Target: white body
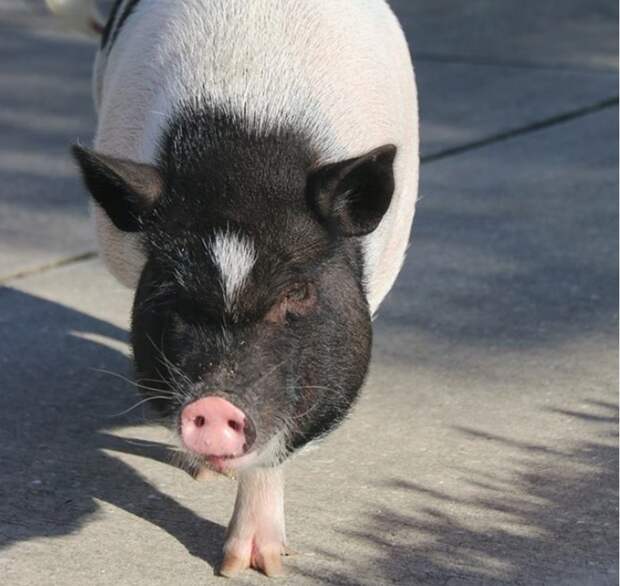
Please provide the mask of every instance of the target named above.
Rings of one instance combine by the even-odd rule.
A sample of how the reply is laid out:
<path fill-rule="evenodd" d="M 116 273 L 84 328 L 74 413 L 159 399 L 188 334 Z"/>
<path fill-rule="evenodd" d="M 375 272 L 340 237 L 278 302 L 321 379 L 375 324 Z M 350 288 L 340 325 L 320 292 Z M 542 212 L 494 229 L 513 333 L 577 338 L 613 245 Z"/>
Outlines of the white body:
<path fill-rule="evenodd" d="M 95 67 L 94 90 L 99 119 L 95 149 L 110 155 L 148 163 L 154 162 L 159 138 L 181 103 L 196 100 L 246 114 L 254 127 L 269 129 L 287 125 L 310 136 L 323 164 L 353 157 L 390 142 L 398 147 L 395 169 L 396 187 L 391 206 L 377 230 L 365 238 L 364 247 L 369 307 L 373 313 L 392 286 L 404 259 L 417 195 L 418 173 L 418 129 L 416 88 L 408 48 L 399 23 L 384 0 L 141 0 L 124 24 L 109 53 L 100 51 Z M 102 257 L 113 274 L 125 285 L 135 288 L 144 262 L 138 237 L 119 232 L 100 209 L 94 209 Z"/>

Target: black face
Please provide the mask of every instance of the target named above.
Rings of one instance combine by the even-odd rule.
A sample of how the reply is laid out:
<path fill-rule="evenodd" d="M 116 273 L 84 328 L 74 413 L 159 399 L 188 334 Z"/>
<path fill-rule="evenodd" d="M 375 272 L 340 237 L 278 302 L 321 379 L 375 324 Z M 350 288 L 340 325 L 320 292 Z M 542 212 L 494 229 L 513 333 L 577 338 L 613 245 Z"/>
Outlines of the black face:
<path fill-rule="evenodd" d="M 132 338 L 137 376 L 152 404 L 178 428 L 182 407 L 203 396 L 221 396 L 243 411 L 253 423 L 253 450 L 259 453 L 276 439 L 280 449 L 268 456 L 272 462 L 331 430 L 347 414 L 364 380 L 370 358 L 371 340 L 370 318 L 363 287 L 363 264 L 358 237 L 375 229 L 389 205 L 393 189 L 392 166 L 396 148 L 387 145 L 361 157 L 316 169 L 304 141 L 292 133 L 256 137 L 238 121 L 185 108 L 166 135 L 157 168 L 76 150 L 90 192 L 120 230 L 142 232 L 147 259 L 136 294 L 133 311 Z"/>
<path fill-rule="evenodd" d="M 291 270 L 289 276 L 261 282 L 262 268 L 257 258 L 256 276 L 250 277 L 236 304 L 228 311 L 223 307 L 218 276 L 209 259 L 194 264 L 194 270 L 204 270 L 204 294 L 180 285 L 155 255 L 147 262 L 136 296 L 133 315 L 132 340 L 137 371 L 145 386 L 162 389 L 167 398 L 157 402 L 158 408 L 176 421 L 181 409 L 186 403 L 205 395 L 220 395 L 243 410 L 253 420 L 256 431 L 255 449 L 261 449 L 278 431 L 283 433 L 289 451 L 326 432 L 342 419 L 353 402 L 364 379 L 370 355 L 370 320 L 363 294 L 345 255 L 337 253 L 327 260 L 314 259 L 301 270 Z"/>

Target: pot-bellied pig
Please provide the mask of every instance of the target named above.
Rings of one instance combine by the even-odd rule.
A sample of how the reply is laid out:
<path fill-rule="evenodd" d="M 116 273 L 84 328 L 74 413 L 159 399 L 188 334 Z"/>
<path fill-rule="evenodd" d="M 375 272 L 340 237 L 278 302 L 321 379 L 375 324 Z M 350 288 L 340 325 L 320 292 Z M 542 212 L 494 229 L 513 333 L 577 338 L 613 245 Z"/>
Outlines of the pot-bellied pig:
<path fill-rule="evenodd" d="M 371 353 L 371 317 L 392 286 L 403 261 L 415 207 L 418 178 L 418 130 L 416 89 L 408 47 L 398 22 L 385 0 L 117 0 L 104 28 L 79 0 L 47 0 L 51 6 L 84 28 L 103 29 L 94 70 L 94 90 L 98 121 L 94 149 L 76 146 L 73 151 L 92 199 L 101 254 L 112 275 L 135 290 L 131 334 L 137 380 L 154 407 L 169 420 L 194 464 L 221 471 L 235 470 L 239 478 L 238 495 L 226 539 L 221 573 L 229 576 L 251 566 L 271 575 L 280 574 L 285 541 L 282 464 L 289 455 L 334 429 L 350 411 L 364 381 Z"/>

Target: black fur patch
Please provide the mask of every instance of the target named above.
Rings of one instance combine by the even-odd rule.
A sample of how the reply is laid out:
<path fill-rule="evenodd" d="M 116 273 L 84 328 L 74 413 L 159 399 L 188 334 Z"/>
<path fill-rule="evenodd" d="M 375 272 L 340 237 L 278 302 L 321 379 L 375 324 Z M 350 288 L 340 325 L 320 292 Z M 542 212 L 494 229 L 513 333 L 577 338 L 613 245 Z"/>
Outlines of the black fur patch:
<path fill-rule="evenodd" d="M 370 356 L 371 335 L 370 318 L 363 288 L 363 263 L 358 239 L 343 236 L 324 221 L 309 202 L 308 181 L 318 160 L 304 135 L 287 129 L 262 134 L 253 131 L 242 117 L 189 104 L 177 112 L 161 142 L 157 165 L 163 181 L 162 195 L 143 223 L 143 236 L 148 260 L 136 294 L 132 324 L 132 341 L 138 377 L 146 386 L 170 395 L 170 399 L 155 401 L 161 411 L 177 417 L 186 402 L 202 396 L 216 393 L 240 407 L 255 424 L 258 450 L 276 433 L 286 428 L 286 448 L 289 452 L 328 432 L 344 418 L 356 398 L 365 376 Z M 217 231 L 246 237 L 256 249 L 256 262 L 232 307 L 225 305 L 218 269 L 209 251 Z M 311 311 L 301 315 L 283 313 L 281 321 L 268 319 L 274 306 L 299 289 L 299 283 L 311 283 L 317 297 Z"/>
<path fill-rule="evenodd" d="M 116 0 L 113 5 L 111 9 L 102 34 L 100 47 L 103 49 L 107 47 L 110 37 L 112 29 L 114 26 L 117 14 L 120 7 L 124 0 Z"/>
<path fill-rule="evenodd" d="M 306 145 L 307 141 L 291 132 L 285 132 L 260 135 L 248 131 L 246 122 L 236 117 L 187 106 L 180 111 L 162 141 L 159 163 L 165 186 L 164 193 L 153 217 L 145 224 L 147 241 L 151 251 L 166 259 L 174 270 L 176 281 L 191 295 L 199 295 L 203 300 L 207 281 L 212 282 L 212 270 L 205 267 L 204 272 L 196 272 L 193 255 L 203 256 L 210 237 L 215 231 L 237 233 L 249 238 L 259 253 L 251 278 L 253 297 L 239 299 L 239 310 L 248 314 L 262 311 L 285 286 L 298 280 L 302 273 L 315 271 L 330 254 L 331 243 L 326 232 L 306 202 L 307 172 L 314 160 Z M 213 300 L 214 309 L 219 311 L 222 305 Z"/>
<path fill-rule="evenodd" d="M 109 52 L 126 20 L 133 12 L 140 0 L 128 0 L 126 1 L 122 12 L 117 21 L 116 17 L 125 0 L 116 0 L 111 10 L 110 14 L 103 31 L 101 39 L 101 50 L 105 49 Z"/>

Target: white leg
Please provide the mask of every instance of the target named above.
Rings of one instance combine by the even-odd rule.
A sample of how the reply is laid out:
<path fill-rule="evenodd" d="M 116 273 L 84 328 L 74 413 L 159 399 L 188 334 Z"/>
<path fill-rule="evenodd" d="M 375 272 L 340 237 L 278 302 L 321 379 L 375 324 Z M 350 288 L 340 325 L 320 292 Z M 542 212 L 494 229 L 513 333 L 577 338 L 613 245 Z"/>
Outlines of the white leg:
<path fill-rule="evenodd" d="M 282 575 L 282 565 L 281 558 L 285 550 L 284 491 L 283 471 L 281 467 L 252 469 L 241 473 L 235 507 L 228 529 L 224 552 L 224 559 L 219 573 L 225 576 L 233 576 L 244 569 L 252 567 L 263 572 L 268 576 Z"/>

